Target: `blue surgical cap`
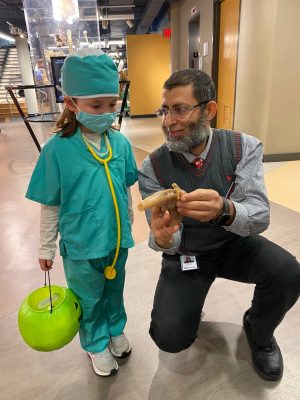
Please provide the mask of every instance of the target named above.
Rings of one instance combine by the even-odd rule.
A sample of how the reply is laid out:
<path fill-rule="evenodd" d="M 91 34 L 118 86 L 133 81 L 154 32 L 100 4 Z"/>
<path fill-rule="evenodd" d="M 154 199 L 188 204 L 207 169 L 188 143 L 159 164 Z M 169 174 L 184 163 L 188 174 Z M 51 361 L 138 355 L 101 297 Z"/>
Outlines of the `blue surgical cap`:
<path fill-rule="evenodd" d="M 65 60 L 61 70 L 62 86 L 63 92 L 70 97 L 79 98 L 107 97 L 119 95 L 119 77 L 117 67 L 111 57 L 110 57 L 100 50 L 96 49 L 82 49 L 69 55 Z"/>

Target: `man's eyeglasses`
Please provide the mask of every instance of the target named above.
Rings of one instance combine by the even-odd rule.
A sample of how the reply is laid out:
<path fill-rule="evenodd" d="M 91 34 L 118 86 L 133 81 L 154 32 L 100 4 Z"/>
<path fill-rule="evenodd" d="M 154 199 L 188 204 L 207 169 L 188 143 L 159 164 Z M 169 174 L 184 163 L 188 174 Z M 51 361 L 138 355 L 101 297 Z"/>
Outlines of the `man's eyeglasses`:
<path fill-rule="evenodd" d="M 166 117 L 168 113 L 172 114 L 174 118 L 181 119 L 185 118 L 188 113 L 197 107 L 198 107 L 209 102 L 210 101 L 204 101 L 192 106 L 188 107 L 186 106 L 182 106 L 180 105 L 169 108 L 165 107 L 160 108 L 155 111 L 156 116 L 159 117 Z"/>

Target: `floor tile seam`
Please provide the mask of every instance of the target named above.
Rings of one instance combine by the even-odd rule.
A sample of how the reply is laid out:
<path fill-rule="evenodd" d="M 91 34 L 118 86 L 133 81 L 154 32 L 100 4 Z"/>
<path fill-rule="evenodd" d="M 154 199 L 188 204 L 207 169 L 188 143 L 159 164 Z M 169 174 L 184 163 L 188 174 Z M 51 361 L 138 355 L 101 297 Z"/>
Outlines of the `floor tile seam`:
<path fill-rule="evenodd" d="M 274 205 L 282 207 L 289 211 L 291 211 L 293 213 L 299 214 L 300 216 L 300 212 L 291 208 L 287 206 L 277 202 L 269 199 L 270 204 L 274 204 Z"/>
<path fill-rule="evenodd" d="M 300 211 L 297 210 L 293 208 L 286 204 L 283 204 L 286 202 L 279 203 L 278 201 L 272 200 L 272 196 L 268 196 L 268 197 L 270 204 L 274 204 L 278 206 L 280 206 L 290 211 L 295 213 L 300 214 Z"/>
<path fill-rule="evenodd" d="M 12 315 L 13 314 L 18 313 L 18 309 L 11 311 L 4 315 L 1 315 L 0 313 L 0 321 L 3 320 L 8 317 Z"/>
<path fill-rule="evenodd" d="M 282 169 L 293 168 L 294 164 L 300 162 L 300 160 L 292 160 L 288 161 L 284 161 L 280 162 L 280 165 L 275 166 L 269 170 L 268 169 L 265 173 L 265 175 L 271 175 L 277 173 L 278 173 L 278 171 Z M 271 163 L 265 163 L 267 162 L 263 163 L 266 167 L 269 164 L 273 164 Z"/>

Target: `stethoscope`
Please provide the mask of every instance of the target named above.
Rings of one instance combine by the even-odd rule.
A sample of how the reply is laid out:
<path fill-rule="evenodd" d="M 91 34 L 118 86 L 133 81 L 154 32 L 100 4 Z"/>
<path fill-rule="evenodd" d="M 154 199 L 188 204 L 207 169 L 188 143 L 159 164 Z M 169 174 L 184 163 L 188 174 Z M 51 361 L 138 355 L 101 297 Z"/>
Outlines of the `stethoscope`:
<path fill-rule="evenodd" d="M 91 154 L 99 163 L 104 165 L 105 170 L 110 189 L 114 205 L 116 217 L 117 225 L 117 244 L 114 259 L 111 266 L 104 267 L 104 274 L 105 278 L 111 280 L 115 278 L 117 273 L 116 272 L 115 265 L 119 254 L 121 239 L 121 230 L 120 215 L 115 193 L 109 169 L 108 164 L 112 158 L 113 152 L 112 154 L 112 149 L 110 145 L 106 131 L 104 134 L 103 134 L 107 150 L 107 158 L 102 158 L 98 156 L 92 147 L 82 133 L 82 138 Z"/>

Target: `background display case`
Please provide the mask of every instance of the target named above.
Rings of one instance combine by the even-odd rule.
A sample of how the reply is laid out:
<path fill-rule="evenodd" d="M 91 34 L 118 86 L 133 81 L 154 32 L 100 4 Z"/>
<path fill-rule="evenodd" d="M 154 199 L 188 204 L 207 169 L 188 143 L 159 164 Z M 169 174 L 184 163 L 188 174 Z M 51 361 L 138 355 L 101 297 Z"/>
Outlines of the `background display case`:
<path fill-rule="evenodd" d="M 9 84 L 5 87 L 13 103 L 26 126 L 38 150 L 42 149 L 34 130 L 42 126 L 43 136 L 43 143 L 54 127 L 56 121 L 63 108 L 63 95 L 55 86 L 61 86 L 61 69 L 66 57 L 79 49 L 90 48 L 108 50 L 105 41 L 100 42 L 100 34 L 97 2 L 93 0 L 24 0 L 24 9 L 26 20 L 30 53 L 31 62 L 34 78 L 34 84 L 18 85 Z M 115 129 L 120 129 L 123 116 L 129 115 L 128 96 L 130 83 L 127 78 L 124 62 L 119 64 L 120 88 L 120 97 L 118 101 L 117 118 L 114 125 Z M 38 110 L 30 113 L 23 109 L 20 99 L 24 96 L 25 91 L 31 91 L 33 97 L 37 102 Z M 28 52 L 27 41 L 25 48 Z M 31 68 L 29 60 L 29 74 Z"/>
<path fill-rule="evenodd" d="M 61 67 L 61 61 L 68 55 L 81 48 L 90 47 L 101 48 L 98 12 L 97 3 L 95 0 L 24 0 L 24 9 L 26 21 L 35 84 L 40 85 L 57 84 L 53 71 L 59 72 L 59 67 Z M 47 104 L 49 112 L 55 112 L 60 111 L 59 103 L 62 102 L 62 96 L 57 92 L 45 87 L 43 97 L 43 109 Z"/>

